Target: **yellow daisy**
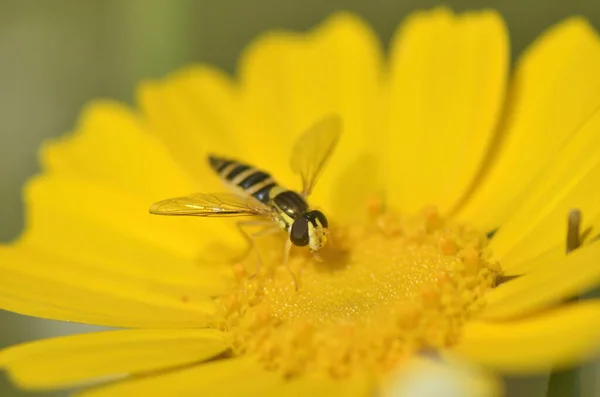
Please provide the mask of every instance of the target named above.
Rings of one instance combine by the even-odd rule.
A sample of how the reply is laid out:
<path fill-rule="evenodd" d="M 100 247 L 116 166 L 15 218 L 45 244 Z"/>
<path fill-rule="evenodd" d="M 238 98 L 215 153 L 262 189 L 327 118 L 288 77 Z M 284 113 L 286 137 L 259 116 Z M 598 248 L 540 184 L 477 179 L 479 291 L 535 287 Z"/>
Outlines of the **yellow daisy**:
<path fill-rule="evenodd" d="M 456 15 L 444 8 L 409 16 L 394 36 L 386 62 L 377 37 L 363 21 L 347 13 L 337 14 L 308 34 L 273 32 L 255 41 L 243 55 L 236 80 L 208 66 L 193 66 L 161 81 L 144 84 L 139 93 L 140 112 L 112 102 L 97 102 L 86 109 L 73 135 L 45 146 L 42 153 L 43 172 L 26 186 L 27 230 L 16 243 L 0 247 L 0 308 L 32 316 L 131 329 L 62 337 L 14 346 L 0 352 L 0 364 L 18 386 L 30 389 L 64 388 L 98 380 L 103 384 L 83 391 L 85 396 L 308 395 L 370 396 L 412 357 L 430 351 L 505 373 L 527 373 L 574 364 L 592 355 L 600 344 L 600 301 L 558 304 L 600 282 L 600 244 L 596 243 L 600 221 L 600 103 L 600 39 L 585 20 L 570 18 L 545 33 L 520 59 L 509 82 L 509 41 L 501 16 L 489 11 Z M 298 291 L 282 261 L 283 237 L 260 239 L 266 264 L 254 278 L 255 256 L 243 257 L 245 242 L 231 220 L 159 217 L 148 214 L 149 205 L 166 197 L 224 190 L 205 160 L 209 152 L 236 158 L 271 172 L 281 185 L 299 190 L 300 182 L 288 167 L 294 141 L 315 121 L 330 113 L 339 114 L 344 126 L 342 138 L 310 201 L 329 216 L 333 243 L 323 250 L 324 263 L 317 263 L 302 248 L 293 250 L 289 265 L 301 285 Z M 572 240 L 570 253 L 564 253 L 568 234 Z"/>

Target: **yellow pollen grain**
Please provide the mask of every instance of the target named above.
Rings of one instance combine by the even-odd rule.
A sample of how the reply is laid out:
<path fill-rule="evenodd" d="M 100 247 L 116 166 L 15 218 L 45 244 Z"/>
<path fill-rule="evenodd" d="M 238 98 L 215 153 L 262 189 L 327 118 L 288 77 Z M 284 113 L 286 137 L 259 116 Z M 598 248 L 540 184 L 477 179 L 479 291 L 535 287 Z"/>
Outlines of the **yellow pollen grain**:
<path fill-rule="evenodd" d="M 233 266 L 234 279 L 235 277 L 236 281 L 241 281 L 247 274 L 246 268 L 240 263 L 238 263 Z"/>
<path fill-rule="evenodd" d="M 439 240 L 439 247 L 441 251 L 444 255 L 452 255 L 456 254 L 457 250 L 457 246 L 451 238 L 447 236 L 442 236 Z"/>
<path fill-rule="evenodd" d="M 255 356 L 266 369 L 280 372 L 285 376 L 299 376 L 308 372 L 337 379 L 359 371 L 379 375 L 419 350 L 444 347 L 458 342 L 461 326 L 483 306 L 482 297 L 492 288 L 501 269 L 486 248 L 487 240 L 483 233 L 447 221 L 431 206 L 414 216 L 400 216 L 391 212 L 373 214 L 373 221 L 362 225 L 332 226 L 330 232 L 336 244 L 320 251 L 324 262 L 315 262 L 306 250 L 293 249 L 288 270 L 281 265 L 283 248 L 280 240 L 274 239 L 262 245 L 261 249 L 269 251 L 264 257 L 275 258 L 254 277 L 248 276 L 256 266 L 253 255 L 233 267 L 233 275 L 239 282 L 238 287 L 222 300 L 223 309 L 215 323 L 233 336 L 234 354 Z M 297 291 L 290 270 L 301 287 Z"/>
<path fill-rule="evenodd" d="M 472 247 L 467 247 L 459 252 L 459 256 L 462 258 L 466 272 L 469 274 L 475 274 L 479 269 L 479 259 L 480 255 L 479 251 Z"/>
<path fill-rule="evenodd" d="M 379 214 L 382 213 L 384 206 L 383 199 L 379 196 L 372 196 L 367 199 L 366 208 L 367 206 L 367 211 L 370 216 L 374 217 Z"/>
<path fill-rule="evenodd" d="M 399 219 L 392 214 L 388 213 L 384 213 L 379 216 L 377 220 L 377 225 L 384 234 L 388 236 L 395 236 L 397 235 L 402 231 Z"/>

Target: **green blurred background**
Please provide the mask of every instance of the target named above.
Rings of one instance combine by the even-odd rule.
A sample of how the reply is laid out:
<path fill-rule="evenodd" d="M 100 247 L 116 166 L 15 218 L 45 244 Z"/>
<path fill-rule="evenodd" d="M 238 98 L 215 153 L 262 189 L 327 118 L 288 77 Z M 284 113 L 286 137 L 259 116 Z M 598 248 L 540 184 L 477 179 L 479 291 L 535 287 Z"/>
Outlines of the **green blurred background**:
<path fill-rule="evenodd" d="M 46 1 L 0 0 L 0 242 L 13 240 L 22 230 L 23 220 L 20 190 L 24 182 L 38 170 L 37 150 L 42 140 L 59 135 L 71 129 L 82 106 L 92 98 L 107 97 L 132 102 L 137 83 L 143 79 L 159 77 L 189 62 L 203 62 L 216 65 L 231 73 L 235 73 L 237 57 L 251 39 L 264 30 L 278 28 L 305 30 L 317 24 L 333 11 L 343 9 L 355 11 L 372 24 L 384 42 L 388 42 L 397 24 L 412 10 L 431 7 L 441 2 L 426 0 L 365 1 L 353 0 L 261 0 L 255 1 L 233 0 L 203 1 L 181 0 L 96 0 L 92 1 L 62 0 Z M 456 10 L 496 8 L 504 15 L 511 33 L 513 59 L 544 29 L 570 15 L 585 15 L 600 31 L 600 0 L 512 0 L 496 1 L 456 0 L 443 2 Z M 0 311 L 0 347 L 28 340 L 54 335 L 86 331 L 94 328 L 28 318 Z M 510 396 L 542 396 L 545 390 L 545 377 L 508 380 Z M 588 397 L 600 395 L 600 365 L 591 364 L 583 367 L 581 396 Z M 15 391 L 4 376 L 0 376 L 0 397 L 40 395 Z"/>

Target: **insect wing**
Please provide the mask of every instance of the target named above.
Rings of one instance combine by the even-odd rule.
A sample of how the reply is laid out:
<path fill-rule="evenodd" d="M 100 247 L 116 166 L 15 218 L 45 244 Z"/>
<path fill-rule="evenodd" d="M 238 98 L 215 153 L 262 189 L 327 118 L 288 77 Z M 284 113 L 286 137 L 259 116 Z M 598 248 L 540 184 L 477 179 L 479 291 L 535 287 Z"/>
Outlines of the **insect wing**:
<path fill-rule="evenodd" d="M 207 194 L 199 193 L 186 196 L 168 199 L 153 204 L 150 209 L 150 213 L 159 215 L 213 217 L 240 216 L 267 216 L 271 214 L 272 209 L 252 197 L 239 195 L 230 193 L 225 193 Z"/>
<path fill-rule="evenodd" d="M 300 174 L 303 182 L 303 187 L 302 194 L 306 197 L 311 193 L 319 178 L 339 139 L 341 131 L 342 125 L 340 117 L 332 115 L 323 119 L 315 124 L 299 138 L 293 150 L 291 160 L 291 167 L 294 172 Z"/>

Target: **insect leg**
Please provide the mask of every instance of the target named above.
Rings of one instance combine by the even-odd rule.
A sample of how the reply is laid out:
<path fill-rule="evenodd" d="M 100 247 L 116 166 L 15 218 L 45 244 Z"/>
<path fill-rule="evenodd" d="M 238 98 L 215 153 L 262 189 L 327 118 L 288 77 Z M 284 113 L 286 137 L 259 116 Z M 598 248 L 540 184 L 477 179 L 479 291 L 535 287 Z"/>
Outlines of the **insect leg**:
<path fill-rule="evenodd" d="M 268 235 L 273 234 L 280 231 L 282 229 L 275 227 L 271 221 L 243 221 L 241 222 L 237 222 L 236 225 L 242 234 L 249 243 L 249 250 L 253 249 L 256 253 L 258 262 L 257 267 L 254 273 L 251 277 L 252 278 L 256 276 L 260 270 L 262 265 L 262 259 L 257 245 L 256 244 L 255 239 L 264 236 Z M 248 234 L 244 227 L 247 226 L 261 226 L 259 225 L 268 226 L 268 227 L 261 230 L 252 234 Z"/>
<path fill-rule="evenodd" d="M 295 286 L 295 290 L 298 291 L 299 287 L 297 279 L 295 275 L 290 268 L 288 264 L 289 256 L 292 247 L 292 243 L 290 239 L 288 238 L 285 245 L 284 252 L 284 259 L 283 263 L 286 268 L 292 277 Z"/>
<path fill-rule="evenodd" d="M 284 260 L 283 262 L 286 267 L 287 267 L 289 256 L 292 246 L 291 239 L 287 238 L 286 241 L 284 252 Z"/>
<path fill-rule="evenodd" d="M 272 222 L 265 220 L 252 220 L 250 221 L 242 221 L 236 222 L 236 226 L 246 241 L 247 243 L 247 249 L 241 256 L 239 260 L 241 260 L 247 256 L 249 252 L 255 248 L 254 243 L 252 238 L 252 234 L 249 234 L 243 227 L 258 226 L 272 226 Z"/>

